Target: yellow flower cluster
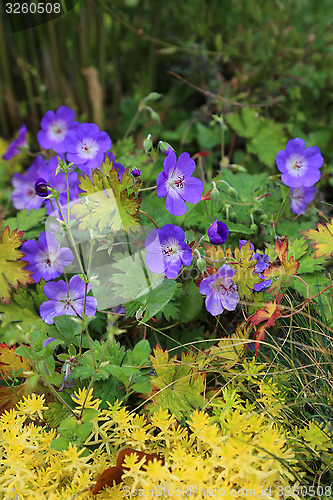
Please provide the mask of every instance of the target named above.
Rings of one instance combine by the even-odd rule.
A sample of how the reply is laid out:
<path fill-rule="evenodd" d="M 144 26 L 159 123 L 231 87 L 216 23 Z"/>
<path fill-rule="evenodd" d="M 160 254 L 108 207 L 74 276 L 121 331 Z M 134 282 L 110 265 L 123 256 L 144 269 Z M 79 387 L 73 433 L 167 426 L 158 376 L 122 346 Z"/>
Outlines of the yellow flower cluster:
<path fill-rule="evenodd" d="M 93 408 L 99 411 L 99 415 L 92 420 L 93 430 L 85 443 L 86 448 L 80 450 L 75 446 L 70 445 L 68 450 L 58 451 L 51 449 L 50 445 L 55 436 L 55 431 L 36 426 L 33 420 L 41 417 L 45 408 L 43 397 L 34 395 L 21 401 L 16 408 L 3 414 L 0 418 L 0 498 L 7 500 L 25 499 L 30 500 L 65 500 L 91 498 L 90 488 L 105 469 L 115 464 L 118 451 L 123 448 L 133 448 L 139 451 L 156 454 L 165 460 L 165 465 L 155 460 L 142 468 L 135 455 L 125 456 L 126 471 L 123 476 L 123 483 L 105 489 L 97 495 L 99 499 L 148 498 L 158 497 L 173 499 L 185 497 L 200 499 L 208 496 L 219 499 L 240 498 L 263 499 L 300 498 L 295 494 L 281 496 L 289 485 L 294 486 L 302 475 L 298 469 L 294 452 L 288 445 L 282 429 L 270 419 L 266 412 L 259 414 L 246 405 L 232 410 L 217 425 L 205 411 L 194 411 L 188 419 L 186 427 L 178 425 L 173 416 L 166 411 L 161 410 L 155 413 L 148 423 L 145 416 L 129 412 L 118 402 L 100 411 L 99 400 L 93 400 L 93 393 L 84 389 L 72 396 L 79 411 L 82 406 Z"/>

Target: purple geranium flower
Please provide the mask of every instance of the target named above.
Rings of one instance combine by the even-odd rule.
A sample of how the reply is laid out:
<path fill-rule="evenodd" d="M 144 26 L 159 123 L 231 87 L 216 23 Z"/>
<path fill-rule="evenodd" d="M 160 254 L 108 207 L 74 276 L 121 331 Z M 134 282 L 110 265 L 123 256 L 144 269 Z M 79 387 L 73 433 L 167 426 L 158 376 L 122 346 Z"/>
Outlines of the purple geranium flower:
<path fill-rule="evenodd" d="M 52 149 L 57 153 L 64 153 L 66 150 L 64 146 L 64 139 L 67 132 L 78 127 L 78 122 L 74 122 L 75 112 L 67 106 L 60 106 L 56 112 L 50 110 L 46 112 L 41 121 L 41 129 L 37 134 L 37 140 L 41 147 L 47 149 Z"/>
<path fill-rule="evenodd" d="M 86 306 L 84 311 L 85 284 L 79 276 L 75 275 L 70 280 L 68 284 L 63 280 L 59 280 L 58 282 L 52 281 L 45 284 L 44 289 L 44 293 L 50 300 L 42 303 L 40 307 L 40 314 L 44 322 L 51 325 L 54 321 L 54 317 L 63 315 L 82 316 L 84 312 L 88 317 L 92 317 L 96 314 L 97 302 L 95 298 L 90 296 L 86 296 Z M 87 288 L 87 294 L 92 286 L 91 285 L 89 284 Z"/>
<path fill-rule="evenodd" d="M 308 187 L 290 188 L 291 198 L 291 203 L 290 207 L 293 212 L 299 215 L 305 211 L 308 203 L 309 203 L 313 200 L 316 190 L 314 186 Z"/>
<path fill-rule="evenodd" d="M 314 185 L 320 178 L 321 174 L 319 170 L 323 164 L 324 160 L 318 147 L 314 146 L 306 148 L 304 140 L 298 138 L 287 141 L 286 150 L 281 150 L 277 153 L 276 162 L 278 168 L 282 174 L 281 179 L 287 186 L 295 188 L 302 187 L 309 187 Z"/>
<path fill-rule="evenodd" d="M 254 270 L 263 281 L 254 285 L 254 289 L 253 290 L 258 292 L 263 290 L 271 285 L 271 279 L 265 280 L 263 275 L 261 273 L 269 267 L 269 256 L 261 253 L 255 252 L 254 246 L 250 241 L 250 247 L 253 252 L 253 255 L 250 260 L 254 259 L 258 261 L 255 265 Z M 239 240 L 239 244 L 240 248 L 247 243 L 247 240 Z"/>
<path fill-rule="evenodd" d="M 236 274 L 236 270 L 232 269 L 229 265 L 223 264 L 216 273 L 202 280 L 199 287 L 199 292 L 204 295 L 206 295 L 205 303 L 207 311 L 216 316 L 222 313 L 226 309 L 230 311 L 235 310 L 240 298 L 237 289 L 237 287 L 232 278 Z"/>
<path fill-rule="evenodd" d="M 26 125 L 22 125 L 19 130 L 17 138 L 12 141 L 9 145 L 6 152 L 5 153 L 2 157 L 4 160 L 8 160 L 19 154 L 20 152 L 19 148 L 27 148 L 27 145 L 28 146 L 26 137 L 27 129 Z"/>
<path fill-rule="evenodd" d="M 160 229 L 155 229 L 151 230 L 145 240 L 145 246 L 147 250 L 145 257 L 145 261 L 150 270 L 155 273 L 164 273 L 169 280 L 177 277 L 181 269 L 181 265 L 188 266 L 192 263 L 192 253 L 190 248 L 185 242 L 185 233 L 180 227 L 171 224 L 167 224 Z"/>
<path fill-rule="evenodd" d="M 59 244 L 54 234 L 50 232 L 45 231 L 40 234 L 38 243 L 33 240 L 29 240 L 23 243 L 21 250 L 26 255 L 20 259 L 29 263 L 25 268 L 33 272 L 32 276 L 35 282 L 39 282 L 42 278 L 48 281 L 59 277 L 64 271 L 65 267 L 72 263 L 74 256 L 69 248 L 59 248 Z"/>
<path fill-rule="evenodd" d="M 108 134 L 104 131 L 100 131 L 97 125 L 92 123 L 83 123 L 74 130 L 69 131 L 66 135 L 64 142 L 65 149 L 67 152 L 67 160 L 79 166 L 81 170 L 89 174 L 91 170 L 100 166 L 103 162 L 105 157 L 105 153 L 111 148 L 111 140 Z"/>
<path fill-rule="evenodd" d="M 209 228 L 207 234 L 211 243 L 215 245 L 219 245 L 223 243 L 227 240 L 229 234 L 229 230 L 227 225 L 216 218 Z"/>
<path fill-rule="evenodd" d="M 169 148 L 167 155 L 163 163 L 164 171 L 160 172 L 157 177 L 157 196 L 161 198 L 166 196 L 166 208 L 170 214 L 180 216 L 186 213 L 187 208 L 185 202 L 194 204 L 200 201 L 203 189 L 203 185 L 202 181 L 191 176 L 195 169 L 195 162 L 187 152 L 182 153 L 177 160 L 176 154 Z"/>

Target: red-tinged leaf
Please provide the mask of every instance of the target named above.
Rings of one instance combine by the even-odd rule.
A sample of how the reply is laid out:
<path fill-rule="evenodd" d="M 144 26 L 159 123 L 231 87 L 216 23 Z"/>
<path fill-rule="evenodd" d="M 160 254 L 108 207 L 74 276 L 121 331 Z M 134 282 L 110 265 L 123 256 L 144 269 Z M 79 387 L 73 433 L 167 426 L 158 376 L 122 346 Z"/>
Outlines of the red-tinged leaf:
<path fill-rule="evenodd" d="M 267 303 L 264 309 L 259 310 L 253 315 L 248 320 L 254 325 L 258 325 L 259 323 L 263 323 L 255 330 L 256 346 L 256 354 L 259 352 L 260 342 L 264 340 L 265 334 L 266 329 L 270 327 L 275 325 L 275 320 L 281 316 L 280 306 L 279 305 L 282 295 L 281 295 L 275 300 Z"/>
<path fill-rule="evenodd" d="M 266 325 L 264 324 L 259 327 L 258 327 L 255 333 L 255 339 L 256 337 L 255 344 L 255 350 L 257 356 L 260 346 L 260 344 L 263 340 L 264 342 L 266 327 Z"/>
<path fill-rule="evenodd" d="M 263 274 L 265 278 L 275 278 L 268 290 L 273 292 L 273 296 L 278 295 L 283 285 L 289 284 L 291 276 L 296 275 L 299 267 L 299 262 L 292 257 L 288 258 L 288 238 L 284 236 L 284 238 L 276 240 L 275 248 L 275 252 L 277 256 L 278 265 L 273 261 L 271 264 L 270 268 L 265 270 Z"/>
<path fill-rule="evenodd" d="M 27 262 L 22 261 L 20 260 L 24 255 L 24 253 L 17 249 L 22 245 L 22 237 L 25 232 L 21 231 L 15 230 L 10 234 L 9 226 L 6 226 L 2 233 L 0 241 L 0 299 L 3 304 L 10 303 L 12 288 L 17 289 L 19 283 L 25 286 L 34 282 L 31 272 L 25 269 Z"/>
<path fill-rule="evenodd" d="M 253 315 L 248 319 L 252 324 L 256 325 L 264 321 L 265 321 L 265 328 L 275 325 L 275 320 L 282 315 L 281 314 L 279 304 L 281 297 L 277 300 L 271 301 L 267 303 L 264 309 L 260 309 Z"/>
<path fill-rule="evenodd" d="M 313 229 L 310 229 L 306 231 L 301 231 L 301 235 L 302 234 L 309 240 L 310 244 L 314 245 L 315 251 L 315 256 L 320 257 L 331 258 L 333 255 L 333 217 L 330 222 L 325 226 L 321 224 L 317 224 L 317 230 Z"/>
<path fill-rule="evenodd" d="M 122 476 L 124 472 L 129 469 L 124 463 L 125 458 L 133 454 L 136 456 L 136 462 L 140 462 L 145 457 L 145 461 L 140 468 L 140 470 L 155 459 L 161 462 L 162 466 L 165 464 L 164 460 L 156 455 L 152 454 L 147 454 L 143 452 L 132 449 L 124 449 L 118 454 L 116 466 L 106 469 L 99 477 L 97 481 L 92 490 L 92 494 L 95 495 L 101 491 L 105 486 L 111 486 L 119 484 L 122 480 Z"/>

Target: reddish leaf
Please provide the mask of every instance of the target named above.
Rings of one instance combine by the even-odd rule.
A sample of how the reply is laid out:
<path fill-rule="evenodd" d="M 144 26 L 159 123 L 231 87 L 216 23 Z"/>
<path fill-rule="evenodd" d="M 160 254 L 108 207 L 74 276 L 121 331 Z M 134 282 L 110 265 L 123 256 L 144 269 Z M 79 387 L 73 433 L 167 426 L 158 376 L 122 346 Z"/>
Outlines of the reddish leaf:
<path fill-rule="evenodd" d="M 263 272 L 264 278 L 276 278 L 272 283 L 268 291 L 272 291 L 274 296 L 278 295 L 279 291 L 280 291 L 283 284 L 289 284 L 291 276 L 296 275 L 299 267 L 299 263 L 291 256 L 288 260 L 288 238 L 284 237 L 276 240 L 275 248 L 275 252 L 277 256 L 277 263 L 273 261 L 269 269 L 267 269 Z"/>
<path fill-rule="evenodd" d="M 116 466 L 106 469 L 99 477 L 97 481 L 92 490 L 93 495 L 95 495 L 101 491 L 105 486 L 112 486 L 115 484 L 119 484 L 122 480 L 122 476 L 125 471 L 129 469 L 123 464 L 126 457 L 134 453 L 137 457 L 137 462 L 138 462 L 145 458 L 145 462 L 143 464 L 140 468 L 140 470 L 144 470 L 142 468 L 155 459 L 161 462 L 162 465 L 164 465 L 164 460 L 153 454 L 148 454 L 132 449 L 124 449 L 118 454 Z"/>

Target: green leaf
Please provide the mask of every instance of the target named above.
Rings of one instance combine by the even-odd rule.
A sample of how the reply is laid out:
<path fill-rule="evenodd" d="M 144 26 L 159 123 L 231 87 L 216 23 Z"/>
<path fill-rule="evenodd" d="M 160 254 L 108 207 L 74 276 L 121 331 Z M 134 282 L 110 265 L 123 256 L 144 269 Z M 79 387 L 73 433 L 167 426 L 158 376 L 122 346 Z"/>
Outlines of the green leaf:
<path fill-rule="evenodd" d="M 180 320 L 183 324 L 193 320 L 200 312 L 202 307 L 203 301 L 203 295 L 199 291 L 198 287 L 192 282 L 189 282 L 184 285 L 183 290 L 183 295 L 179 298 L 181 314 L 180 315 Z"/>
<path fill-rule="evenodd" d="M 0 304 L 0 309 L 1 321 L 0 332 L 4 341 L 10 345 L 20 340 L 24 340 L 23 336 L 34 331 L 35 336 L 37 332 L 48 333 L 50 337 L 57 337 L 57 329 L 52 325 L 46 324 L 35 309 L 31 295 L 29 290 L 18 289 L 16 293 L 13 294 L 11 304 Z"/>
<path fill-rule="evenodd" d="M 196 363 L 196 356 L 193 352 L 182 353 L 181 362 L 177 360 L 176 356 L 170 359 L 167 351 L 163 352 L 161 348 L 157 346 L 151 359 L 156 375 L 151 377 L 151 383 L 153 387 L 152 401 L 146 405 L 148 412 L 152 413 L 158 409 L 167 410 L 174 414 L 178 421 L 187 416 L 196 408 L 201 408 L 203 404 L 203 400 L 204 382 L 205 376 L 199 372 Z"/>
<path fill-rule="evenodd" d="M 9 226 L 10 230 L 12 231 L 15 229 L 25 232 L 23 238 L 26 240 L 32 238 L 38 237 L 41 231 L 40 228 L 35 226 L 40 226 L 40 223 L 44 221 L 46 214 L 46 208 L 45 207 L 36 210 L 32 208 L 29 212 L 29 214 L 27 209 L 20 210 L 15 217 L 5 219 L 4 224 Z"/>
<path fill-rule="evenodd" d="M 100 412 L 97 410 L 93 408 L 87 408 L 83 410 L 83 411 L 81 420 L 84 422 L 88 422 L 99 416 Z"/>
<path fill-rule="evenodd" d="M 170 280 L 165 278 L 160 285 L 158 285 L 155 289 L 150 291 L 146 294 L 144 296 L 138 297 L 139 302 L 144 306 L 147 306 L 144 317 L 143 316 L 143 321 L 146 322 L 158 312 L 170 301 L 176 290 L 177 286 L 176 281 Z"/>
<path fill-rule="evenodd" d="M 112 286 L 112 293 L 116 296 L 121 298 L 123 303 L 136 297 L 144 291 L 149 289 L 150 285 L 158 284 L 161 279 L 161 275 L 156 274 L 149 270 L 145 263 L 144 252 L 138 251 L 133 255 L 115 254 L 113 258 L 117 261 L 113 265 L 114 272 L 109 280 Z"/>
<path fill-rule="evenodd" d="M 137 393 L 142 394 L 148 393 L 150 392 L 152 387 L 150 381 L 147 380 L 142 382 L 137 382 L 130 386 L 131 390 Z"/>
<path fill-rule="evenodd" d="M 240 137 L 251 138 L 255 136 L 260 127 L 259 119 L 257 111 L 248 107 L 242 108 L 240 113 L 236 112 L 233 114 L 229 114 L 227 120 L 229 124 L 235 131 Z"/>
<path fill-rule="evenodd" d="M 94 170 L 91 177 L 87 175 L 79 176 L 80 181 L 79 188 L 85 192 L 80 197 L 84 197 L 81 204 L 74 205 L 72 211 L 79 220 L 79 226 L 80 230 L 88 229 L 96 227 L 102 232 L 105 228 L 112 232 L 116 232 L 122 229 L 127 232 L 131 229 L 133 232 L 139 225 L 140 221 L 139 212 L 140 199 L 136 198 L 134 192 L 133 181 L 128 168 L 124 171 L 121 182 L 118 177 L 118 172 L 107 159 L 103 164 L 103 170 L 97 169 Z"/>
<path fill-rule="evenodd" d="M 54 322 L 58 331 L 57 338 L 61 339 L 68 347 L 73 343 L 74 345 L 78 346 L 80 345 L 81 327 L 79 324 L 72 320 L 71 316 L 64 315 L 60 316 L 54 318 Z M 85 333 L 82 340 L 83 347 L 88 348 L 90 345 Z"/>
<path fill-rule="evenodd" d="M 135 366 L 140 367 L 146 364 L 149 358 L 150 350 L 150 346 L 148 341 L 146 340 L 142 340 L 137 343 L 132 351 L 130 350 L 127 351 L 127 355 L 128 363 Z"/>
<path fill-rule="evenodd" d="M 54 450 L 60 451 L 67 450 L 69 446 L 70 440 L 63 436 L 52 440 L 51 445 L 50 443 L 50 448 Z"/>
<path fill-rule="evenodd" d="M 79 426 L 78 427 L 76 431 L 76 434 L 82 441 L 83 442 L 87 439 L 91 432 L 93 428 L 93 423 L 91 422 L 86 422 Z"/>

